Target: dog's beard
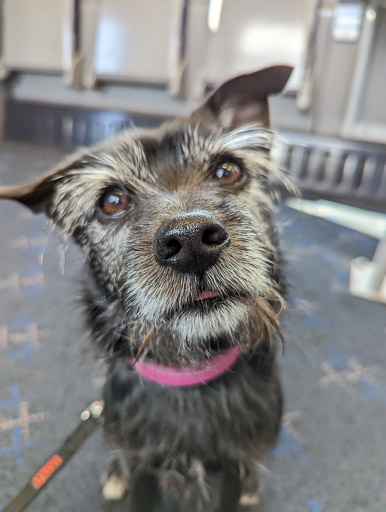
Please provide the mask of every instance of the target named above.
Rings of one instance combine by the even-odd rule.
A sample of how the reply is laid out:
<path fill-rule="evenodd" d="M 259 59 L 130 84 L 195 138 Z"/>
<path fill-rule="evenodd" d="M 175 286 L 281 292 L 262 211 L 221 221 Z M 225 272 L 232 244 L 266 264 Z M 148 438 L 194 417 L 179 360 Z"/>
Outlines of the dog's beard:
<path fill-rule="evenodd" d="M 275 314 L 271 308 L 271 304 L 280 302 L 280 297 L 276 290 L 276 284 L 269 276 L 269 263 L 259 252 L 249 267 L 238 266 L 232 268 L 226 267 L 219 262 L 208 270 L 202 280 L 193 275 L 182 274 L 168 268 L 158 268 L 155 273 L 130 272 L 124 295 L 124 301 L 131 316 L 155 330 L 154 342 L 152 348 L 153 352 L 166 362 L 174 361 L 194 363 L 210 356 L 214 350 L 237 344 L 244 346 L 246 351 L 258 343 L 265 334 L 271 335 L 278 326 Z M 202 291 L 216 292 L 217 296 L 201 300 L 196 299 Z M 253 331 L 253 339 L 247 334 Z M 145 279 L 138 279 L 141 274 Z"/>
<path fill-rule="evenodd" d="M 170 330 L 184 343 L 191 345 L 195 345 L 200 342 L 204 343 L 208 343 L 211 339 L 219 337 L 225 337 L 233 341 L 239 326 L 248 322 L 250 304 L 248 304 L 245 298 L 233 296 L 225 296 L 217 300 L 200 301 L 204 303 L 186 307 L 183 311 L 175 313 L 171 318 L 169 324 Z"/>

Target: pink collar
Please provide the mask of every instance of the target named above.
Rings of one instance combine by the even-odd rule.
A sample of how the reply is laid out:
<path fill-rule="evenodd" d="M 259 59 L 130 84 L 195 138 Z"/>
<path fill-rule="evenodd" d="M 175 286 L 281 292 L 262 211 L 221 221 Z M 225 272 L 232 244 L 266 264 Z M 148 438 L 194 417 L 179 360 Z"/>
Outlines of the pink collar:
<path fill-rule="evenodd" d="M 154 382 L 164 387 L 188 387 L 203 384 L 213 380 L 219 377 L 232 368 L 240 356 L 240 349 L 237 347 L 232 347 L 215 356 L 200 367 L 184 367 L 178 368 L 165 366 L 152 361 L 138 362 L 134 364 L 134 360 L 130 357 L 130 362 L 134 371 L 138 373 L 147 380 Z"/>

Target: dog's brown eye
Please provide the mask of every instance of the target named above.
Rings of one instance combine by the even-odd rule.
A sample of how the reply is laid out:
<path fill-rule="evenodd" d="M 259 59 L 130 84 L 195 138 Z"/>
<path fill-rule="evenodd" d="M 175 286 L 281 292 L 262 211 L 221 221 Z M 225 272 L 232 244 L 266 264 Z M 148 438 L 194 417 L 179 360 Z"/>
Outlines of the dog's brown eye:
<path fill-rule="evenodd" d="M 111 188 L 106 191 L 103 195 L 101 199 L 101 207 L 104 213 L 110 216 L 116 216 L 122 214 L 126 210 L 129 203 L 129 197 L 128 192 L 121 188 Z"/>
<path fill-rule="evenodd" d="M 238 165 L 231 163 L 223 163 L 216 171 L 216 179 L 222 184 L 227 184 L 231 185 L 237 182 L 241 176 L 241 171 Z"/>

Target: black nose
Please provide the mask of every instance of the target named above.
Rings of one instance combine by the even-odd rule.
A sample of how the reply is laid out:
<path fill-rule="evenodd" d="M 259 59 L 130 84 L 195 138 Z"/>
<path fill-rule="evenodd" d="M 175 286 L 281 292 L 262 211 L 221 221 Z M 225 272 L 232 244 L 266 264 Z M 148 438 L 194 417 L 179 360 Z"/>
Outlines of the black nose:
<path fill-rule="evenodd" d="M 156 258 L 159 264 L 171 266 L 184 273 L 188 273 L 200 275 L 215 263 L 221 250 L 231 241 L 225 228 L 219 220 L 213 215 L 206 211 L 197 210 L 195 211 L 178 215 L 162 224 L 156 233 L 154 249 Z"/>

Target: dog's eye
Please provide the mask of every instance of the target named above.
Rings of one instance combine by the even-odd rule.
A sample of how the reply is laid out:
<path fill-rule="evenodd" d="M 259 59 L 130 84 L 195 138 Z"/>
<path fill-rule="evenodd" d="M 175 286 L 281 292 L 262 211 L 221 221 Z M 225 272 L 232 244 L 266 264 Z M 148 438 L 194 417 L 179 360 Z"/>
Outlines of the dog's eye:
<path fill-rule="evenodd" d="M 231 185 L 235 183 L 240 179 L 241 175 L 241 171 L 238 165 L 231 163 L 224 163 L 217 169 L 215 175 L 217 180 L 222 184 L 227 184 Z"/>
<path fill-rule="evenodd" d="M 129 196 L 128 192 L 124 189 L 119 187 L 112 187 L 105 191 L 101 198 L 100 206 L 103 211 L 106 215 L 113 216 L 117 216 L 123 213 L 127 209 L 129 202 Z"/>

